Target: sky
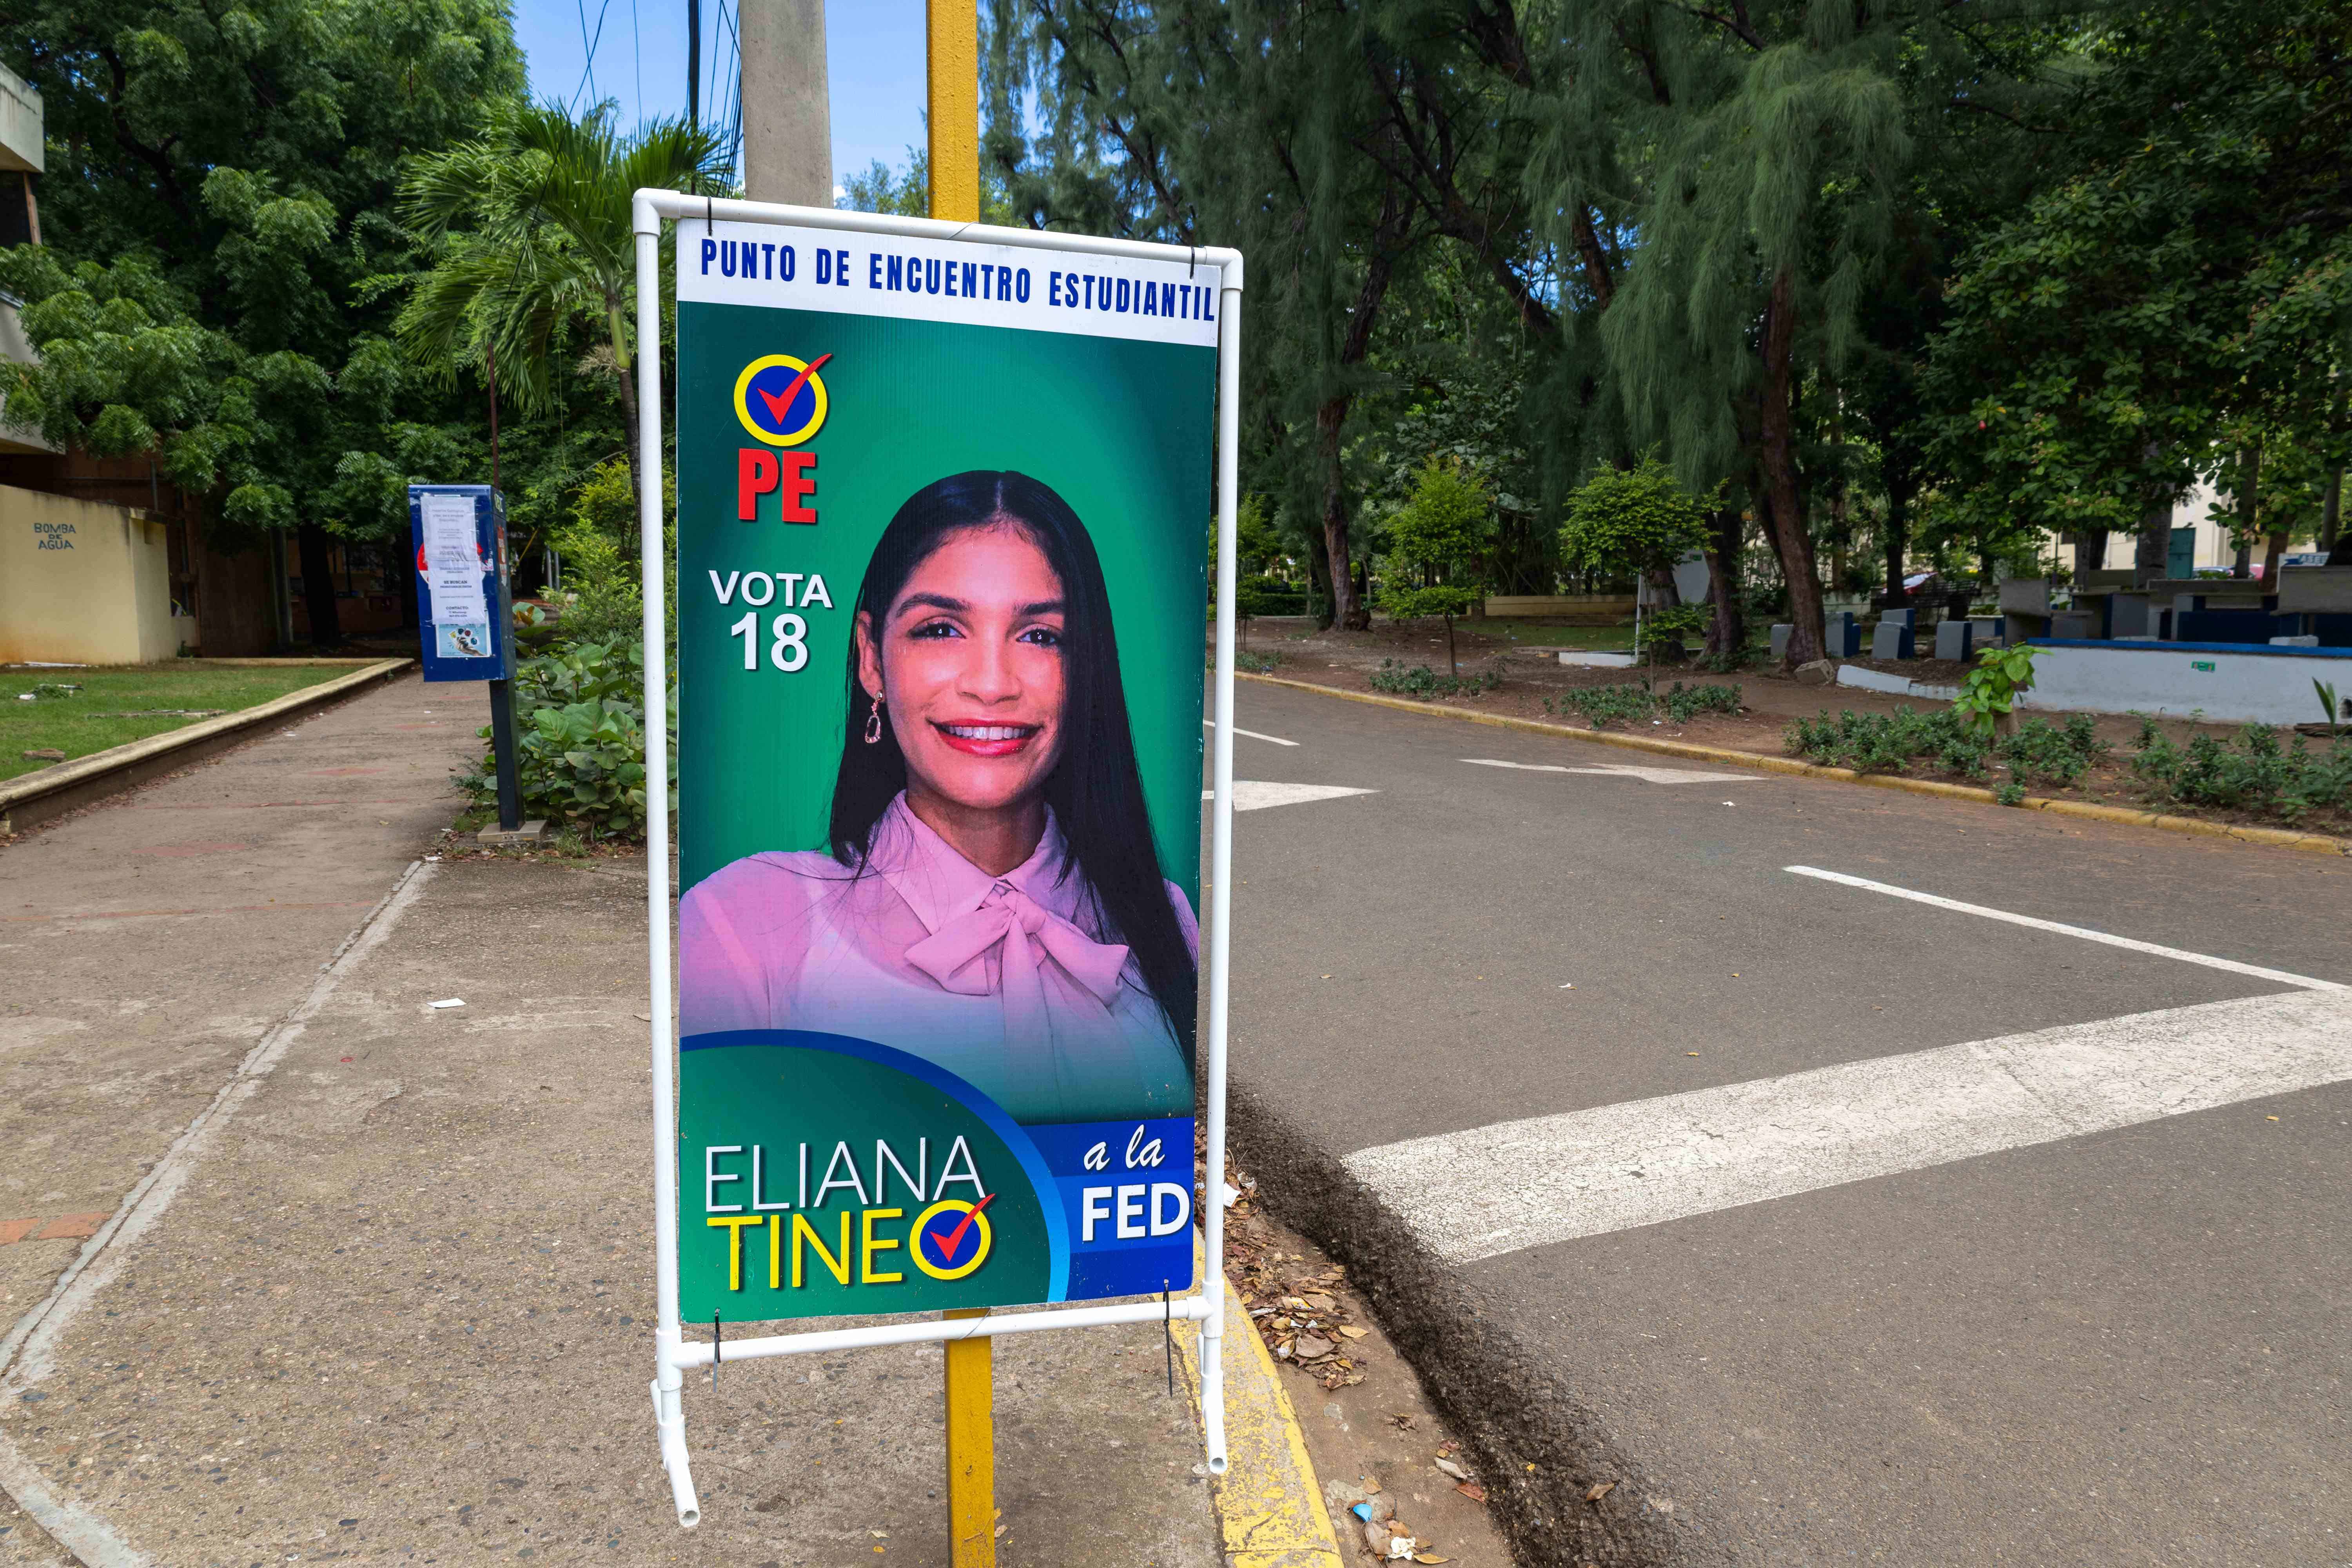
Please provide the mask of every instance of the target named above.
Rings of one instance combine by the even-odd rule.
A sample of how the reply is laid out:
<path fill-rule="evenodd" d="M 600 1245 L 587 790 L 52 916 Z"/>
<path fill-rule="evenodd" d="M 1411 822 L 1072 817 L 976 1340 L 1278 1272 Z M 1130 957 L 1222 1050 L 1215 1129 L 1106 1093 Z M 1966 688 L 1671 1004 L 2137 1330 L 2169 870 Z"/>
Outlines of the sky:
<path fill-rule="evenodd" d="M 528 58 L 532 95 L 583 104 L 613 98 L 625 124 L 657 115 L 681 115 L 687 108 L 686 0 L 513 0 L 515 33 Z M 826 14 L 829 89 L 835 178 L 862 171 L 876 158 L 895 166 L 905 163 L 908 147 L 922 143 L 925 84 L 924 0 L 827 0 Z M 702 0 L 702 97 L 707 118 L 726 100 L 714 77 L 733 57 L 721 23 L 731 28 L 735 0 Z"/>

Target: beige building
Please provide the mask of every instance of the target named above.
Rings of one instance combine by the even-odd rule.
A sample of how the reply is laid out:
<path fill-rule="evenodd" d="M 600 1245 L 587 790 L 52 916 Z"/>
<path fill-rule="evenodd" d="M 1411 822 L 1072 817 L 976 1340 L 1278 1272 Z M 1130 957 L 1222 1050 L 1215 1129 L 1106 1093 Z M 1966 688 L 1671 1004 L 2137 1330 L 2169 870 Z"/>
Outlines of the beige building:
<path fill-rule="evenodd" d="M 2227 495 L 2209 480 L 2200 479 L 2172 509 L 2172 525 L 2176 538 L 2193 531 L 2193 548 L 2184 550 L 2177 542 L 2172 563 L 2186 555 L 2193 571 L 2227 571 L 2234 564 L 2236 547 L 2228 523 Z M 2118 571 L 2133 566 L 2137 540 L 2133 533 L 2125 531 L 2108 535 L 2105 561 L 2097 566 Z M 2055 560 L 2071 568 L 2077 566 L 2075 546 L 2062 535 L 2052 538 Z M 2308 552 L 2319 547 L 2308 526 L 2289 540 L 2287 553 Z M 2259 574 L 2265 555 L 2260 547 L 2252 554 L 2252 568 Z"/>
<path fill-rule="evenodd" d="M 38 662 L 110 665 L 149 663 L 174 658 L 181 650 L 181 633 L 173 613 L 167 528 L 133 509 L 0 485 L 0 662 Z"/>

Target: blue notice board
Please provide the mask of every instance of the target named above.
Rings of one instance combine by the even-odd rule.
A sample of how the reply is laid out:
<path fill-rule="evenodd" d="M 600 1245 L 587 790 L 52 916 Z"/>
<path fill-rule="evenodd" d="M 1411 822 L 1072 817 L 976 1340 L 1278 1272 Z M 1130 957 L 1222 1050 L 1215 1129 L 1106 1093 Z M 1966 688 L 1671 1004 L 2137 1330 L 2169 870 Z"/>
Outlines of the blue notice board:
<path fill-rule="evenodd" d="M 503 497 L 488 485 L 410 485 L 408 498 L 422 633 L 423 679 L 428 681 L 467 681 L 510 679 L 510 616 Z"/>

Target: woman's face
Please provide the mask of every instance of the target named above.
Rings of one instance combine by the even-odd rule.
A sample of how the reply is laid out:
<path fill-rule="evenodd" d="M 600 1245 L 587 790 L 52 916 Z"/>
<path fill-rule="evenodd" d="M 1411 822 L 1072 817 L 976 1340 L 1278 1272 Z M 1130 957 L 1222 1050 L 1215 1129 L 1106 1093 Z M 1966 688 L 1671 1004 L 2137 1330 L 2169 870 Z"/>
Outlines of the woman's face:
<path fill-rule="evenodd" d="M 1021 806 L 1039 795 L 1060 756 L 1066 685 L 1064 589 L 1039 549 L 1017 527 L 986 526 L 954 532 L 910 574 L 878 628 L 863 614 L 856 626 L 862 685 L 869 695 L 878 693 L 908 768 L 910 785 L 969 810 L 992 811 Z"/>

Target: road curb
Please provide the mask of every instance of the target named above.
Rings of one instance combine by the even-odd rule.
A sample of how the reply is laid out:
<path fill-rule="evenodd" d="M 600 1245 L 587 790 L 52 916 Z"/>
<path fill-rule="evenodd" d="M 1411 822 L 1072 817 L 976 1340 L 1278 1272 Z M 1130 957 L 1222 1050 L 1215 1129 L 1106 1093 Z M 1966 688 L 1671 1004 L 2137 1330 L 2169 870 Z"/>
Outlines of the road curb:
<path fill-rule="evenodd" d="M 1275 677 L 1236 671 L 1236 679 L 1405 711 L 1683 758 L 1993 805 L 2000 805 L 1992 790 L 1888 774 L 1868 773 L 1737 750 L 1580 728 L 1498 714 L 1487 714 Z M 2352 856 L 2352 840 L 2288 830 L 2244 826 L 2177 816 L 2045 797 L 2026 796 L 2016 806 L 2070 816 L 2332 856 Z"/>
<path fill-rule="evenodd" d="M 112 748 L 0 783 L 0 835 L 20 833 L 72 810 L 144 783 L 242 742 L 247 731 L 329 707 L 377 683 L 394 679 L 415 662 L 410 658 L 365 661 L 362 668 L 247 709 Z M 222 660 L 210 662 L 238 665 L 341 663 L 347 661 Z"/>
<path fill-rule="evenodd" d="M 1455 1268 L 1436 1258 L 1370 1188 L 1242 1078 L 1230 1085 L 1228 1134 L 1234 1157 L 1258 1178 L 1257 1201 L 1343 1264 L 1398 1352 L 1420 1376 L 1424 1393 L 1465 1443 L 1475 1472 L 1486 1480 L 1489 1511 L 1525 1563 L 1550 1564 L 1611 1563 L 1617 1568 L 1660 1568 L 1690 1561 L 1696 1521 L 1608 1436 L 1604 1423 L 1571 1386 L 1592 1367 L 1561 1371 L 1518 1339 L 1509 1311 L 1501 1310 Z"/>
<path fill-rule="evenodd" d="M 1349 1559 L 1338 1543 L 1295 1411 L 1268 1352 L 1230 1281 L 1220 1281 L 1225 1294 L 1225 1423 L 1228 1459 L 1227 1474 L 1213 1479 L 1213 1493 L 1227 1568 L 1345 1568 Z M 1198 1394 L 1200 1373 L 1193 1336 L 1178 1336 L 1178 1356 L 1183 1363 L 1186 1385 Z"/>

